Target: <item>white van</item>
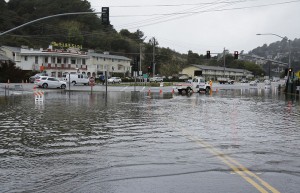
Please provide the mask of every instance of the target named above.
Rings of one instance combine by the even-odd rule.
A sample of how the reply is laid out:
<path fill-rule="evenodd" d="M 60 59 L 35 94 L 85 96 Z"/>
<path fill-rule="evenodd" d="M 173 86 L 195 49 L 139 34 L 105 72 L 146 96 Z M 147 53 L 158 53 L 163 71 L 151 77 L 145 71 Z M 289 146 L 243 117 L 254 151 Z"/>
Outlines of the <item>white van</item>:
<path fill-rule="evenodd" d="M 67 83 L 71 82 L 73 85 L 77 84 L 81 84 L 88 85 L 89 83 L 89 79 L 87 75 L 85 74 L 67 74 L 63 75 L 63 80 L 67 82 Z M 70 76 L 70 81 L 69 79 Z"/>

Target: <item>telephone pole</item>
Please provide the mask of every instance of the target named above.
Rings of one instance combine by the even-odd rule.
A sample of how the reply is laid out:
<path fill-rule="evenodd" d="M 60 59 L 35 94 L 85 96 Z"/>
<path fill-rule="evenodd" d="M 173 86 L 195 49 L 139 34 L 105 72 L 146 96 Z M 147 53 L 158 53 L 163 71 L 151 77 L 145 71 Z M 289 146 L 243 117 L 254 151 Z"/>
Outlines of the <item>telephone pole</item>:
<path fill-rule="evenodd" d="M 153 45 L 153 57 L 152 64 L 153 74 L 153 78 L 155 75 L 155 46 L 157 42 L 156 41 L 155 37 L 152 38 L 152 40 L 151 38 L 149 42 Z"/>

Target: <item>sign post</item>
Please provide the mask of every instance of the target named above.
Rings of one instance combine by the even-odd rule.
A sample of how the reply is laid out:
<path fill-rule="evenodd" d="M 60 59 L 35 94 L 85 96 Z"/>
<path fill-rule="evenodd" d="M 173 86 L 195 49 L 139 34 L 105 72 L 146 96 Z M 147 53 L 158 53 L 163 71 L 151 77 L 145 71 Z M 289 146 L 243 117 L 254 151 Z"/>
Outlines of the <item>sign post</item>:
<path fill-rule="evenodd" d="M 93 91 L 93 87 L 95 84 L 95 78 L 94 77 L 90 77 L 89 82 L 90 87 L 91 85 L 91 93 Z"/>

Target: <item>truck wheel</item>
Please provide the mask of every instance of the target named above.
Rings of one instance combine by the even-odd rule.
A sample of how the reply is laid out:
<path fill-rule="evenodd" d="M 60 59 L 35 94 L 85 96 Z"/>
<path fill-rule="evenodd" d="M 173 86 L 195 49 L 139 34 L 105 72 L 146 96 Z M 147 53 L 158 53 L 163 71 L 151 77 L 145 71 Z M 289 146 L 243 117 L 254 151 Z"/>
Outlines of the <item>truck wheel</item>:
<path fill-rule="evenodd" d="M 72 84 L 75 85 L 76 85 L 76 81 L 72 81 Z"/>
<path fill-rule="evenodd" d="M 210 88 L 208 87 L 207 86 L 205 92 L 208 93 L 210 92 Z"/>
<path fill-rule="evenodd" d="M 181 94 L 182 94 L 182 89 L 178 89 L 178 93 Z"/>
<path fill-rule="evenodd" d="M 186 90 L 186 94 L 189 94 L 191 92 L 191 88 L 188 87 Z"/>

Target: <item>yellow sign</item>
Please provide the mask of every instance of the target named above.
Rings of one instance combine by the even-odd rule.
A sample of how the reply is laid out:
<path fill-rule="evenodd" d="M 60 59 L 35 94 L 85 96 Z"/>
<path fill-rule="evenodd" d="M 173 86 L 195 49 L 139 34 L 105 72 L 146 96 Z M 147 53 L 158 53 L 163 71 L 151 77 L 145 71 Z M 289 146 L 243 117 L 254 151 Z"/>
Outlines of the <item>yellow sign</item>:
<path fill-rule="evenodd" d="M 299 78 L 300 78 L 300 71 L 299 71 L 294 74 Z"/>
<path fill-rule="evenodd" d="M 53 46 L 65 48 L 77 48 L 82 49 L 82 45 L 78 45 L 67 43 L 55 42 L 51 42 L 52 47 Z"/>

